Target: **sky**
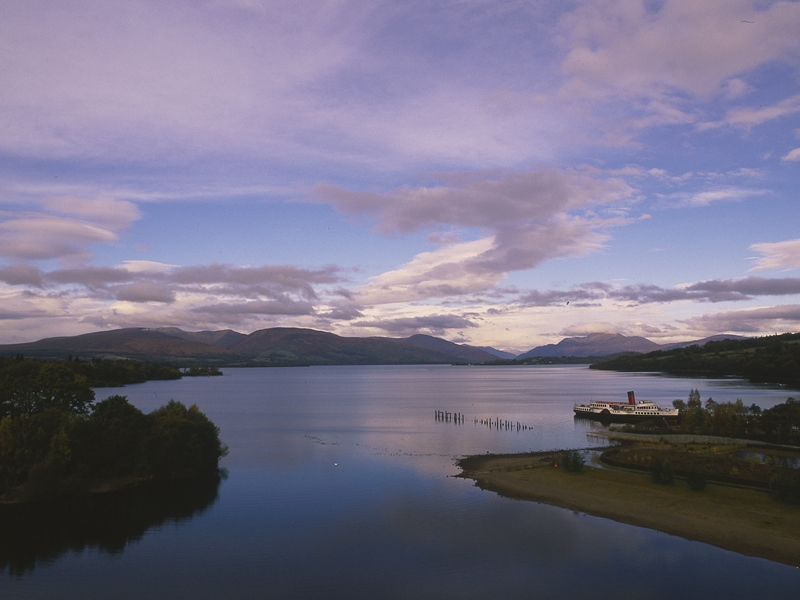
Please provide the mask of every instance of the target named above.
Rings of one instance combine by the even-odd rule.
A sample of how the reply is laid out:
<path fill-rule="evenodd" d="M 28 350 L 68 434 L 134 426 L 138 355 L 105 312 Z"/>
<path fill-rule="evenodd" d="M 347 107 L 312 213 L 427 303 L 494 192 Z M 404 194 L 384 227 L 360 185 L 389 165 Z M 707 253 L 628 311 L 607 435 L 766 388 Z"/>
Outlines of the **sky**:
<path fill-rule="evenodd" d="M 425 1 L 275 0 L 0 1 L 0 344 L 128 327 L 179 327 L 189 331 L 228 329 L 246 333 L 269 327 L 306 327 L 348 336 L 434 335 L 456 342 L 520 352 L 567 337 L 608 331 L 668 343 L 723 333 L 757 336 L 800 330 L 800 2 L 757 0 Z"/>

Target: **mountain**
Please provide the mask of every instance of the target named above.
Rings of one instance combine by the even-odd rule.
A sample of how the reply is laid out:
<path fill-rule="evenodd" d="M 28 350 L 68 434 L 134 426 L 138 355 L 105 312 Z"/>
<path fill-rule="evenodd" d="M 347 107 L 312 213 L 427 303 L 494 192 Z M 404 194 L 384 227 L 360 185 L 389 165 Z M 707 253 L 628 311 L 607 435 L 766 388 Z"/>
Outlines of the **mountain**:
<path fill-rule="evenodd" d="M 533 357 L 550 356 L 554 357 L 567 356 L 586 357 L 591 356 L 600 356 L 625 352 L 635 352 L 642 353 L 661 349 L 661 346 L 645 338 L 636 336 L 630 337 L 618 334 L 598 333 L 582 337 L 565 338 L 556 344 L 550 344 L 537 347 L 516 357 L 520 360 Z"/>
<path fill-rule="evenodd" d="M 246 335 L 229 329 L 216 331 L 188 332 L 175 327 L 166 327 L 152 330 L 163 332 L 175 337 L 187 340 L 199 342 L 227 349 L 247 336 Z"/>
<path fill-rule="evenodd" d="M 385 338 L 350 338 L 316 330 L 295 328 L 271 328 L 253 332 L 230 347 L 230 350 L 254 360 L 271 364 L 290 363 L 319 364 L 384 364 L 449 363 L 453 362 L 453 357 L 404 341 Z"/>
<path fill-rule="evenodd" d="M 0 345 L 0 354 L 12 354 L 21 353 L 30 357 L 65 358 L 69 355 L 92 357 L 121 357 L 142 360 L 194 359 L 211 360 L 229 360 L 235 358 L 234 354 L 225 349 L 189 339 L 184 339 L 162 331 L 140 328 L 127 328 L 68 337 L 46 338 L 36 342 L 8 345 Z"/>
<path fill-rule="evenodd" d="M 529 351 L 516 357 L 519 360 L 534 357 L 559 357 L 564 356 L 575 357 L 603 356 L 627 352 L 646 353 L 658 350 L 668 350 L 696 345 L 701 347 L 709 342 L 727 340 L 745 340 L 750 338 L 727 334 L 720 334 L 697 340 L 661 345 L 641 337 L 599 333 L 581 337 L 566 338 L 557 344 L 550 344 L 536 347 Z"/>
<path fill-rule="evenodd" d="M 696 345 L 702 348 L 706 343 L 727 340 L 737 340 L 739 341 L 749 339 L 748 337 L 726 334 L 720 334 L 693 341 L 674 343 L 676 344 L 669 344 L 661 346 L 661 350 L 668 350 L 687 347 L 692 345 Z"/>
<path fill-rule="evenodd" d="M 492 355 L 497 358 L 502 359 L 512 359 L 516 358 L 516 354 L 504 351 L 499 350 L 492 347 L 479 346 L 478 348 Z"/>
<path fill-rule="evenodd" d="M 424 347 L 434 351 L 439 352 L 460 361 L 471 362 L 482 362 L 491 361 L 497 359 L 496 355 L 479 348 L 467 345 L 461 345 L 428 335 L 418 334 L 410 337 L 398 340 Z"/>
<path fill-rule="evenodd" d="M 229 330 L 217 331 L 187 332 L 177 328 L 146 329 L 142 328 L 129 328 L 70 337 L 49 338 L 25 344 L 0 345 L 0 353 L 5 355 L 21 353 L 29 357 L 50 358 L 65 358 L 70 355 L 84 357 L 120 358 L 150 361 L 166 361 L 182 363 L 209 362 L 220 365 L 288 365 L 311 364 L 321 365 L 374 364 L 447 364 L 455 362 L 479 362 L 495 359 L 492 355 L 471 347 L 456 344 L 428 336 L 413 336 L 407 339 L 379 338 L 351 338 L 309 329 L 291 328 L 273 328 L 256 331 L 248 335 Z"/>

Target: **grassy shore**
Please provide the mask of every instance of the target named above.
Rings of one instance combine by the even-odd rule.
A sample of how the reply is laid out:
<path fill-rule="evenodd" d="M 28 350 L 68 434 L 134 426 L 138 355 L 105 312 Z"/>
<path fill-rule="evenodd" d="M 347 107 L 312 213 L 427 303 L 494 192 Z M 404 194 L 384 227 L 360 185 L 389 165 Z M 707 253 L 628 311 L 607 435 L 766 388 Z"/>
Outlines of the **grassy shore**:
<path fill-rule="evenodd" d="M 794 566 L 800 566 L 800 508 L 778 503 L 766 492 L 711 484 L 702 492 L 693 492 L 683 480 L 671 486 L 653 484 L 647 475 L 588 467 L 578 474 L 554 468 L 548 454 L 536 453 L 515 455 L 481 455 L 464 458 L 459 462 L 462 477 L 473 479 L 479 487 L 513 498 L 541 502 L 633 525 L 650 528 L 751 556 L 756 556 Z"/>

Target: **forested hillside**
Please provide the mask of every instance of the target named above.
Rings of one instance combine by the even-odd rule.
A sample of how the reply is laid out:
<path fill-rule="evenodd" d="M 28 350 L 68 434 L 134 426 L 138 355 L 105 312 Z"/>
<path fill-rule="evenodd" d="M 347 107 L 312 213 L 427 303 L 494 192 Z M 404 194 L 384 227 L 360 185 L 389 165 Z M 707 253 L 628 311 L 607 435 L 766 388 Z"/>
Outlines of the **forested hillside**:
<path fill-rule="evenodd" d="M 764 382 L 785 383 L 794 387 L 800 386 L 800 333 L 786 333 L 786 334 L 741 340 L 729 340 L 708 342 L 704 347 L 692 346 L 664 351 L 656 351 L 641 355 L 626 355 L 593 364 L 590 368 L 607 370 L 641 372 L 661 372 L 678 375 L 735 376 L 746 378 L 753 382 Z"/>

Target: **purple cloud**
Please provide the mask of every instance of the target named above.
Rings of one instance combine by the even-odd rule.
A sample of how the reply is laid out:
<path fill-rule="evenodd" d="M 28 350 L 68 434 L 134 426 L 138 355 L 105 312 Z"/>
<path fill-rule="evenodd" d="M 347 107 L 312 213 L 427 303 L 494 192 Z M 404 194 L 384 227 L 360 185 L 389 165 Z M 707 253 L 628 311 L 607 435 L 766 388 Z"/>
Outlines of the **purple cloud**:
<path fill-rule="evenodd" d="M 459 315 L 446 314 L 437 315 L 377 320 L 355 322 L 351 324 L 355 327 L 376 328 L 397 335 L 410 335 L 424 331 L 436 335 L 440 335 L 451 329 L 460 329 L 478 326 L 473 322 Z"/>
<path fill-rule="evenodd" d="M 539 306 L 551 306 L 566 303 L 595 302 L 606 299 L 637 304 L 666 303 L 678 301 L 720 302 L 743 301 L 763 296 L 775 296 L 800 295 L 800 278 L 772 278 L 748 277 L 734 280 L 708 280 L 674 288 L 664 288 L 653 285 L 641 284 L 616 287 L 600 282 L 586 283 L 568 290 L 550 290 L 545 292 L 533 291 L 520 296 L 518 300 L 522 305 Z"/>

